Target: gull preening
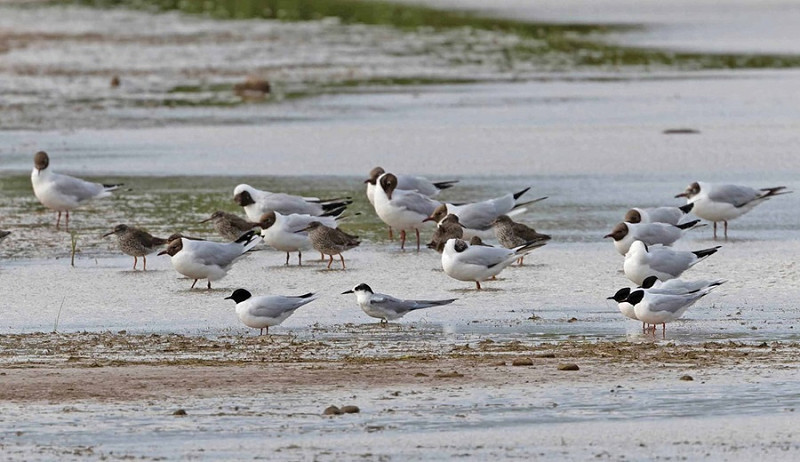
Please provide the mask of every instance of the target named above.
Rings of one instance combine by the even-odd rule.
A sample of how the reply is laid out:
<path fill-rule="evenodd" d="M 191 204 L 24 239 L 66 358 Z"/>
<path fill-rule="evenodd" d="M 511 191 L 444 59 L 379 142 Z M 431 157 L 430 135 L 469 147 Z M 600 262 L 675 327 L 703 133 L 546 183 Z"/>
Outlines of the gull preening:
<path fill-rule="evenodd" d="M 69 212 L 84 203 L 96 198 L 110 197 L 112 191 L 117 189 L 123 184 L 105 184 L 89 182 L 72 176 L 54 173 L 49 167 L 49 155 L 43 151 L 38 151 L 34 157 L 34 167 L 31 174 L 31 180 L 35 196 L 46 207 L 58 212 L 56 228 L 59 229 L 62 212 L 66 213 L 65 229 L 69 230 Z"/>
<path fill-rule="evenodd" d="M 123 224 L 117 224 L 113 230 L 103 235 L 105 237 L 112 235 L 116 235 L 118 239 L 118 244 L 121 251 L 126 254 L 134 257 L 133 271 L 137 269 L 138 256 L 143 258 L 143 270 L 146 271 L 146 256 L 169 241 L 166 239 L 155 237 L 144 230 Z"/>
<path fill-rule="evenodd" d="M 244 208 L 246 214 L 251 221 L 256 222 L 267 212 L 276 212 L 286 215 L 295 213 L 319 216 L 330 214 L 336 214 L 353 202 L 348 198 L 339 198 L 327 200 L 259 190 L 247 184 L 240 184 L 234 188 L 234 201 Z"/>
<path fill-rule="evenodd" d="M 662 246 L 653 246 L 649 248 L 641 241 L 634 241 L 626 255 L 623 266 L 624 273 L 628 279 L 637 284 L 641 285 L 648 276 L 654 276 L 663 281 L 679 277 L 683 272 L 717 252 L 720 246 L 696 251 L 681 251 Z"/>
<path fill-rule="evenodd" d="M 772 197 L 793 192 L 785 190 L 785 186 L 756 189 L 750 187 L 728 184 L 715 184 L 703 182 L 692 182 L 683 193 L 677 194 L 676 198 L 685 197 L 688 203 L 695 204 L 692 211 L 696 216 L 714 223 L 714 238 L 717 239 L 717 222 L 724 222 L 724 237 L 727 239 L 728 221 L 738 217 L 752 210 L 755 206 Z"/>
<path fill-rule="evenodd" d="M 700 220 L 695 220 L 679 225 L 673 225 L 665 223 L 620 223 L 615 226 L 610 233 L 606 234 L 604 238 L 612 237 L 614 241 L 614 246 L 621 255 L 625 255 L 634 241 L 641 241 L 648 245 L 655 245 L 659 244 L 669 246 L 681 238 L 686 231 L 705 225 L 700 224 Z"/>
<path fill-rule="evenodd" d="M 428 300 L 415 300 L 399 299 L 386 294 L 378 293 L 374 293 L 369 285 L 362 283 L 350 290 L 341 293 L 346 294 L 355 293 L 357 302 L 363 311 L 369 316 L 380 319 L 380 323 L 384 324 L 392 320 L 398 319 L 413 311 L 429 307 L 447 305 L 458 299 Z"/>
<path fill-rule="evenodd" d="M 512 249 L 508 249 L 496 247 L 473 246 L 460 239 L 449 239 L 445 245 L 441 260 L 443 269 L 448 276 L 461 281 L 475 282 L 477 290 L 481 290 L 480 282 L 495 276 L 508 266 L 537 248 L 545 245 L 546 241 L 542 240 L 527 243 Z"/>
<path fill-rule="evenodd" d="M 260 335 L 269 334 L 269 327 L 279 325 L 295 312 L 298 308 L 315 300 L 313 292 L 297 296 L 284 296 L 270 295 L 254 296 L 247 290 L 241 288 L 235 290 L 232 294 L 224 299 L 232 299 L 235 303 L 236 314 L 242 323 L 248 327 L 260 329 Z"/>
<path fill-rule="evenodd" d="M 166 249 L 157 255 L 169 255 L 174 269 L 181 274 L 195 280 L 191 287 L 193 289 L 199 279 L 208 279 L 207 288 L 211 290 L 211 282 L 222 279 L 227 273 L 233 263 L 251 249 L 261 242 L 261 237 L 251 230 L 246 233 L 233 243 L 222 243 L 191 239 L 183 237 L 170 241 Z"/>

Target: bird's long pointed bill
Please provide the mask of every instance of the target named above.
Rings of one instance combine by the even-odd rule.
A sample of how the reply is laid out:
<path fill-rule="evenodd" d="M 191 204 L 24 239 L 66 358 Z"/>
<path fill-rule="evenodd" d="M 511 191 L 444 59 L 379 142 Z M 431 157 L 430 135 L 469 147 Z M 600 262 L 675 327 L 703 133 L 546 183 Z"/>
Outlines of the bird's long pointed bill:
<path fill-rule="evenodd" d="M 232 296 L 227 296 L 229 297 L 225 297 L 224 299 L 232 299 Z"/>
<path fill-rule="evenodd" d="M 212 218 L 208 218 L 206 219 L 199 222 L 200 224 L 205 223 L 212 220 Z"/>
<path fill-rule="evenodd" d="M 160 252 L 156 255 L 159 256 L 167 254 L 167 251 L 165 250 Z"/>
<path fill-rule="evenodd" d="M 112 232 L 105 233 L 102 237 L 106 237 L 110 235 L 114 234 L 114 231 L 110 231 Z"/>
<path fill-rule="evenodd" d="M 687 193 L 685 192 L 678 194 L 674 196 L 676 198 L 687 197 Z"/>
<path fill-rule="evenodd" d="M 344 294 L 350 294 L 355 292 L 353 290 L 349 290 L 341 293 Z"/>

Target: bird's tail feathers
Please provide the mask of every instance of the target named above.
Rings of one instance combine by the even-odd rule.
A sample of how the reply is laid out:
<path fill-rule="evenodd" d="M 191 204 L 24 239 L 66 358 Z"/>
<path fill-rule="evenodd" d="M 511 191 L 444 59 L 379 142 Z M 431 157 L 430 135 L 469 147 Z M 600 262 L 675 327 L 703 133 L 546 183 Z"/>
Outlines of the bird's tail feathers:
<path fill-rule="evenodd" d="M 120 187 L 124 185 L 124 183 L 119 183 L 121 184 L 102 184 L 102 187 L 103 185 L 105 191 L 112 191 L 116 190 Z"/>
<path fill-rule="evenodd" d="M 435 187 L 441 190 L 447 189 L 455 185 L 455 184 L 459 182 L 459 180 L 446 180 L 448 181 L 434 182 L 433 184 Z"/>
<path fill-rule="evenodd" d="M 766 188 L 759 189 L 766 193 L 760 198 L 764 199 L 775 196 L 785 194 L 791 193 L 794 191 L 785 191 L 786 187 L 785 186 Z"/>
<path fill-rule="evenodd" d="M 548 241 L 545 239 L 536 239 L 538 240 L 529 241 L 524 244 L 513 249 L 516 255 L 520 256 L 529 253 L 537 248 L 544 246 Z"/>
<path fill-rule="evenodd" d="M 701 220 L 697 219 L 699 220 L 694 220 L 684 223 L 675 226 L 683 230 L 698 228 L 707 225 L 699 223 Z"/>
<path fill-rule="evenodd" d="M 531 187 L 528 187 L 518 192 L 513 195 L 514 200 L 516 200 L 527 192 L 530 188 Z"/>
<path fill-rule="evenodd" d="M 677 208 L 680 209 L 683 213 L 687 214 L 691 212 L 695 204 L 695 203 L 692 202 L 679 207 Z"/>
<path fill-rule="evenodd" d="M 717 252 L 717 250 L 722 247 L 721 246 L 717 246 L 715 247 L 691 252 L 696 255 L 699 259 L 703 259 Z"/>

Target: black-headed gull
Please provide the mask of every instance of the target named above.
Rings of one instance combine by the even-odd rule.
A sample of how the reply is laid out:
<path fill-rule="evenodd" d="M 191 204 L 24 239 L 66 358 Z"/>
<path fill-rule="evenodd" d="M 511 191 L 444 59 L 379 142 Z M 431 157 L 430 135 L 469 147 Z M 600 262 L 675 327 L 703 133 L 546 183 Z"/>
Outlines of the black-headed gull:
<path fill-rule="evenodd" d="M 305 230 L 312 222 L 317 221 L 330 228 L 337 228 L 338 220 L 343 218 L 343 209 L 338 216 L 317 217 L 305 214 L 294 214 L 284 215 L 278 212 L 268 212 L 262 216 L 259 225 L 262 229 L 261 234 L 266 244 L 280 251 L 286 252 L 286 265 L 289 264 L 290 252 L 298 252 L 298 265 L 302 267 L 302 251 L 311 249 L 313 246 L 308 234 Z"/>
<path fill-rule="evenodd" d="M 664 334 L 666 323 L 675 321 L 682 317 L 686 310 L 700 299 L 709 293 L 715 286 L 687 294 L 656 293 L 645 290 L 639 289 L 632 291 L 627 298 L 627 302 L 633 306 L 636 317 L 641 321 L 645 323 L 654 325 L 661 324 Z"/>
<path fill-rule="evenodd" d="M 199 279 L 208 279 L 207 288 L 211 290 L 211 282 L 222 279 L 227 273 L 234 261 L 261 242 L 261 237 L 251 230 L 240 237 L 237 241 L 229 243 L 222 243 L 200 240 L 195 240 L 183 237 L 170 241 L 166 249 L 157 255 L 169 255 L 174 269 L 181 274 L 195 280 L 190 288 L 193 288 Z"/>
<path fill-rule="evenodd" d="M 260 329 L 260 335 L 269 334 L 269 327 L 279 325 L 295 312 L 298 308 L 315 300 L 314 293 L 308 293 L 298 296 L 283 296 L 273 295 L 253 296 L 249 291 L 240 288 L 235 290 L 231 295 L 224 298 L 233 300 L 236 304 L 236 313 L 241 322 L 248 327 Z"/>
<path fill-rule="evenodd" d="M 690 203 L 679 207 L 663 206 L 665 207 L 637 208 L 631 208 L 625 215 L 623 221 L 631 223 L 666 223 L 674 225 L 678 225 L 685 216 L 690 213 L 694 205 Z"/>
<path fill-rule="evenodd" d="M 449 239 L 445 245 L 441 260 L 443 269 L 447 275 L 457 280 L 475 282 L 477 290 L 481 290 L 480 282 L 495 276 L 519 258 L 525 256 L 533 250 L 544 245 L 546 241 L 541 240 L 525 244 L 512 249 L 508 249 L 496 247 L 472 246 L 462 239 Z"/>
<path fill-rule="evenodd" d="M 417 192 L 397 189 L 397 177 L 391 173 L 385 173 L 378 178 L 378 186 L 375 190 L 375 210 L 381 220 L 392 228 L 401 230 L 401 249 L 404 249 L 406 237 L 406 230 L 414 229 L 417 239 L 417 251 L 419 251 L 420 245 L 419 229 L 426 224 L 424 222 L 441 203 Z"/>
<path fill-rule="evenodd" d="M 714 238 L 717 238 L 717 222 L 724 222 L 724 237 L 727 238 L 728 221 L 738 217 L 751 210 L 757 205 L 772 197 L 783 194 L 791 193 L 793 191 L 785 191 L 785 186 L 756 189 L 745 186 L 726 184 L 715 184 L 703 182 L 692 182 L 683 193 L 677 194 L 676 198 L 685 197 L 688 203 L 695 204 L 692 211 L 696 216 L 714 223 Z"/>
<path fill-rule="evenodd" d="M 123 184 L 105 184 L 89 182 L 72 176 L 54 173 L 49 167 L 49 155 L 43 151 L 38 151 L 34 157 L 34 167 L 31 174 L 31 180 L 35 196 L 46 207 L 58 212 L 56 228 L 59 229 L 61 214 L 66 211 L 66 221 L 65 228 L 69 230 L 69 212 L 83 203 L 96 198 L 110 197 L 112 191 L 117 189 Z"/>
<path fill-rule="evenodd" d="M 468 237 L 475 235 L 482 235 L 491 234 L 492 222 L 501 215 L 516 215 L 527 211 L 527 206 L 548 198 L 543 197 L 521 203 L 520 198 L 531 188 L 527 188 L 516 193 L 511 193 L 491 199 L 467 204 L 443 204 L 435 209 L 426 220 L 440 222 L 447 214 L 453 214 L 459 217 L 460 222 L 464 228 L 464 235 Z"/>
<path fill-rule="evenodd" d="M 117 224 L 113 230 L 103 235 L 103 238 L 113 234 L 117 236 L 120 249 L 123 253 L 134 257 L 133 271 L 137 266 L 138 257 L 143 257 L 143 270 L 146 271 L 146 255 L 152 253 L 158 248 L 168 242 L 166 239 L 155 237 L 143 230 L 124 224 Z"/>
<path fill-rule="evenodd" d="M 615 248 L 621 255 L 625 255 L 634 241 L 641 241 L 648 245 L 661 245 L 670 246 L 683 236 L 684 232 L 705 225 L 700 224 L 700 220 L 694 220 L 677 226 L 665 223 L 618 223 L 604 238 L 613 238 Z"/>
<path fill-rule="evenodd" d="M 380 319 L 380 323 L 384 324 L 392 320 L 398 319 L 415 310 L 436 306 L 448 305 L 457 299 L 429 300 L 412 300 L 400 299 L 381 293 L 374 293 L 369 285 L 362 283 L 350 290 L 341 293 L 344 294 L 355 293 L 357 302 L 363 311 L 369 316 Z"/>
<path fill-rule="evenodd" d="M 641 285 L 648 276 L 655 276 L 662 281 L 677 278 L 685 271 L 716 252 L 721 246 L 695 251 L 681 251 L 662 246 L 653 246 L 648 248 L 642 241 L 634 241 L 631 245 L 629 250 L 625 256 L 623 267 L 624 273 L 628 279 L 637 284 Z"/>
<path fill-rule="evenodd" d="M 251 221 L 256 222 L 266 213 L 273 211 L 287 215 L 293 213 L 319 216 L 338 213 L 353 201 L 348 198 L 342 198 L 323 200 L 316 198 L 309 198 L 293 195 L 259 190 L 247 184 L 241 184 L 234 187 L 234 201 L 244 208 L 246 214 Z"/>

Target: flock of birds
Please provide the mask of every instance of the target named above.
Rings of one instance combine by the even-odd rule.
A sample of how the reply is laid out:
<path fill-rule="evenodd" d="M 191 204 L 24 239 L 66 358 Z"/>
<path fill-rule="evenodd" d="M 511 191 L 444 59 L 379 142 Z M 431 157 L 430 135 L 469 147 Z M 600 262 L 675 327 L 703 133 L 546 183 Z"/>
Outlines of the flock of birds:
<path fill-rule="evenodd" d="M 336 255 L 346 269 L 343 253 L 359 245 L 359 238 L 338 228 L 352 199 L 346 197 L 326 200 L 262 191 L 242 183 L 234 189 L 234 201 L 243 208 L 247 218 L 217 210 L 207 220 L 226 241 L 215 242 L 177 234 L 162 239 L 132 226 L 120 224 L 103 236 L 116 235 L 121 252 L 134 257 L 134 271 L 141 256 L 146 271 L 146 256 L 167 245 L 158 255 L 169 255 L 175 271 L 195 281 L 207 279 L 207 287 L 224 277 L 235 261 L 262 242 L 286 254 L 287 266 L 292 252 L 297 252 L 297 264 L 302 266 L 302 252 L 313 248 L 328 259 L 330 269 Z M 757 189 L 741 186 L 694 182 L 678 196 L 687 198 L 685 207 L 632 208 L 605 238 L 612 238 L 617 251 L 624 256 L 623 272 L 637 286 L 622 288 L 613 297 L 624 315 L 654 328 L 680 318 L 691 305 L 726 281 L 683 281 L 677 278 L 685 271 L 716 252 L 720 246 L 694 251 L 675 250 L 670 247 L 686 232 L 701 225 L 699 220 L 686 219 L 690 213 L 714 223 L 714 238 L 717 239 L 717 222 L 723 222 L 725 239 L 729 221 L 745 213 L 763 201 L 787 192 L 784 187 Z M 378 217 L 389 227 L 389 237 L 399 230 L 402 249 L 405 245 L 406 233 L 415 231 L 417 252 L 420 248 L 420 229 L 431 221 L 437 225 L 428 247 L 440 253 L 443 272 L 456 280 L 474 282 L 479 291 L 482 283 L 516 262 L 522 266 L 525 255 L 546 244 L 550 237 L 512 219 L 546 196 L 531 200 L 522 199 L 530 188 L 484 201 L 464 204 L 444 203 L 434 199 L 441 191 L 457 184 L 457 180 L 432 182 L 422 177 L 391 174 L 376 166 L 366 181 L 366 194 Z M 106 197 L 121 185 L 95 183 L 53 172 L 46 152 L 37 152 L 31 177 L 35 197 L 46 207 L 57 212 L 56 229 L 60 227 L 62 212 L 68 229 L 70 211 L 93 199 Z M 238 318 L 248 327 L 264 330 L 281 323 L 300 307 L 315 300 L 313 292 L 298 296 L 254 295 L 242 288 L 225 298 L 235 301 Z M 436 300 L 406 300 L 375 292 L 365 283 L 350 290 L 365 313 L 385 323 L 415 310 L 452 303 L 456 299 Z M 493 234 L 502 247 L 488 246 L 481 240 Z M 0 230 L 0 241 L 10 233 Z"/>

